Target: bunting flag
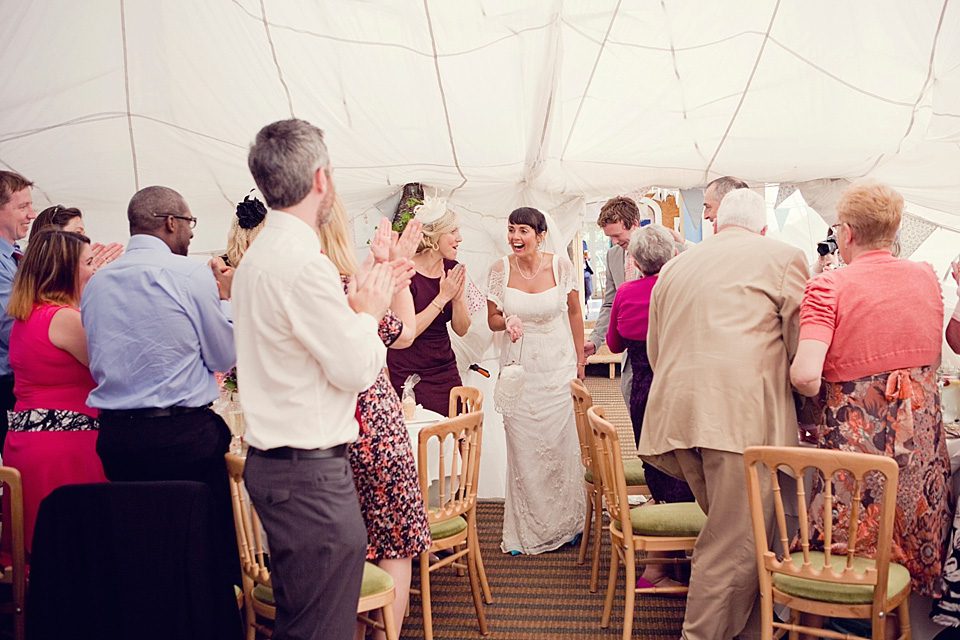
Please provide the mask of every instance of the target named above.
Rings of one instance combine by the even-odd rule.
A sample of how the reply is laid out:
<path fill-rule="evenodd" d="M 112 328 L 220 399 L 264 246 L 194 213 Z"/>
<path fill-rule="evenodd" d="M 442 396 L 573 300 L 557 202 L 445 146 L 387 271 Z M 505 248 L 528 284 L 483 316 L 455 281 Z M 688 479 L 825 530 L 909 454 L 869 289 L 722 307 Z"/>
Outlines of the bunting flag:
<path fill-rule="evenodd" d="M 703 201 L 703 190 L 698 187 L 693 189 L 681 189 L 681 195 L 684 207 L 687 211 L 689 219 L 694 229 L 700 230 L 702 221 Z"/>
<path fill-rule="evenodd" d="M 779 186 L 775 204 L 774 207 L 779 207 L 783 202 L 786 199 L 796 191 L 797 191 L 797 186 L 793 184 L 781 184 Z"/>
<path fill-rule="evenodd" d="M 915 215 L 905 212 L 902 217 L 901 227 L 899 232 L 900 258 L 909 259 L 912 255 L 927 238 L 931 235 L 938 225 L 923 219 Z"/>
<path fill-rule="evenodd" d="M 786 221 L 790 213 L 790 209 L 786 208 L 775 208 L 774 211 L 778 225 L 779 232 L 782 232 Z"/>
<path fill-rule="evenodd" d="M 681 198 L 682 206 L 683 235 L 686 240 L 699 243 L 702 239 L 702 228 L 700 224 L 701 215 L 692 216 L 688 210 L 686 201 Z"/>

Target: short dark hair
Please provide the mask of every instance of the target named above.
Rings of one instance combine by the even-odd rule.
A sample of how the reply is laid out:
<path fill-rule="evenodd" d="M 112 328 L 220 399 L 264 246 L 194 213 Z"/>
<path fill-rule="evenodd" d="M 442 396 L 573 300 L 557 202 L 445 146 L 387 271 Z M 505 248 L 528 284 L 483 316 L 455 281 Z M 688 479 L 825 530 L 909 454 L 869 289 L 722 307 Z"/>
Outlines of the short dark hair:
<path fill-rule="evenodd" d="M 182 196 L 174 190 L 164 186 L 151 186 L 140 190 L 131 199 L 128 205 L 127 214 L 131 235 L 142 233 L 152 234 L 162 228 L 166 221 L 164 217 L 158 217 L 153 214 L 166 213 L 180 215 L 184 215 L 187 210 L 186 202 Z"/>
<path fill-rule="evenodd" d="M 276 209 L 287 208 L 297 204 L 305 198 L 312 187 L 314 175 L 317 168 L 329 168 L 329 156 L 323 137 L 323 131 L 310 123 L 299 119 L 289 119 L 271 123 L 260 130 L 250 148 L 248 156 L 248 167 L 268 207 Z"/>
<path fill-rule="evenodd" d="M 26 188 L 33 186 L 33 182 L 28 180 L 18 173 L 9 171 L 0 171 L 0 206 L 7 204 L 10 200 L 13 194 Z"/>
<path fill-rule="evenodd" d="M 625 229 L 629 229 L 637 225 L 640 219 L 639 208 L 633 199 L 625 196 L 617 196 L 609 200 L 602 206 L 597 223 L 601 228 L 607 225 L 619 222 L 622 223 Z"/>
<path fill-rule="evenodd" d="M 529 226 L 539 235 L 547 230 L 547 224 L 545 216 L 538 209 L 530 207 L 521 207 L 512 211 L 509 216 L 508 220 L 510 224 L 521 224 Z"/>
<path fill-rule="evenodd" d="M 29 238 L 33 239 L 36 234 L 45 228 L 52 227 L 59 229 L 63 229 L 70 220 L 77 217 L 82 217 L 82 213 L 78 208 L 72 207 L 65 207 L 62 205 L 56 205 L 45 209 L 37 215 L 32 225 Z"/>

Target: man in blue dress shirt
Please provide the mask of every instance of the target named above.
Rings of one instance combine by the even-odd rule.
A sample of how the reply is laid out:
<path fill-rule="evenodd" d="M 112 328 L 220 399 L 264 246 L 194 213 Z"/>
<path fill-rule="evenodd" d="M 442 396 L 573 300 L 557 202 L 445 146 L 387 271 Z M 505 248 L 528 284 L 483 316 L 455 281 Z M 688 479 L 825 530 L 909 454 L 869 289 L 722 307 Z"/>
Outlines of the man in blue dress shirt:
<path fill-rule="evenodd" d="M 91 373 L 97 385 L 88 397 L 88 405 L 99 409 L 100 430 L 97 447 L 106 475 L 111 481 L 192 480 L 211 485 L 226 549 L 230 550 L 223 562 L 237 563 L 228 482 L 223 460 L 231 437 L 227 425 L 209 406 L 220 395 L 213 372 L 230 370 L 236 359 L 229 301 L 233 270 L 216 268 L 186 257 L 196 221 L 180 193 L 166 187 L 152 186 L 135 193 L 127 208 L 131 237 L 123 256 L 100 269 L 88 282 L 81 301 L 82 320 L 87 334 Z"/>
<path fill-rule="evenodd" d="M 13 373 L 9 363 L 9 341 L 13 320 L 5 311 L 11 295 L 12 285 L 20 255 L 16 242 L 27 236 L 31 220 L 35 218 L 30 188 L 34 184 L 16 172 L 0 171 L 0 306 L 0 369 L 0 451 L 7 432 L 7 411 L 13 409 L 15 402 Z"/>

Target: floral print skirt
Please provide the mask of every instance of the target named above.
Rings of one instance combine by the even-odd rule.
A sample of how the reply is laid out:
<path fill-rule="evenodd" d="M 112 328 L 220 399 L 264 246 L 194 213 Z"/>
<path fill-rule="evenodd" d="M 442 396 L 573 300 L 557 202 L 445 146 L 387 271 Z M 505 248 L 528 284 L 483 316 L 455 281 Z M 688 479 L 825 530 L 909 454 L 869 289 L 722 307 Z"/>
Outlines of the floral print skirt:
<path fill-rule="evenodd" d="M 877 454 L 895 459 L 899 466 L 899 478 L 891 560 L 905 566 L 911 574 L 913 592 L 930 596 L 939 592 L 951 516 L 950 483 L 950 465 L 942 426 L 940 404 L 935 372 L 931 367 L 917 367 L 878 374 L 860 379 L 838 383 L 824 382 L 825 389 L 821 395 L 824 423 L 819 425 L 818 448 Z M 869 478 L 861 500 L 860 525 L 865 532 L 879 514 L 881 484 L 870 485 Z M 834 516 L 834 553 L 845 553 L 849 513 L 837 511 Z M 822 514 L 823 480 L 815 480 L 811 497 L 811 514 Z M 847 487 L 842 476 L 834 477 L 834 494 L 852 493 L 852 479 Z M 857 546 L 868 553 L 876 549 L 875 528 L 874 539 L 860 538 Z M 813 521 L 812 541 L 823 540 L 823 521 Z"/>
<path fill-rule="evenodd" d="M 384 371 L 381 371 L 374 385 L 359 396 L 357 412 L 361 427 L 358 440 L 349 447 L 349 455 L 361 509 L 368 532 L 367 560 L 413 557 L 430 547 L 432 540 L 409 433 L 404 423 L 401 404 Z"/>

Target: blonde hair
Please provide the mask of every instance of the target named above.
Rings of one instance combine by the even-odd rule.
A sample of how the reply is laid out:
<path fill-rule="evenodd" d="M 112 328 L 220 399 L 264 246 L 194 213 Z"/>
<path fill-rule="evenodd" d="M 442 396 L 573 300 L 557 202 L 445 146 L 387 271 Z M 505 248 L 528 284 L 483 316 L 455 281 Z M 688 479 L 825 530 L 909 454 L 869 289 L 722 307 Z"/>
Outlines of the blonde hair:
<path fill-rule="evenodd" d="M 247 229 L 240 227 L 238 218 L 235 216 L 232 222 L 228 234 L 226 254 L 231 267 L 237 267 L 246 251 L 255 238 L 263 228 L 263 221 L 255 227 Z"/>
<path fill-rule="evenodd" d="M 458 226 L 457 216 L 453 211 L 448 209 L 441 217 L 430 223 L 422 225 L 423 235 L 417 250 L 417 254 L 429 250 L 439 250 L 439 238 L 444 234 L 454 231 Z"/>
<path fill-rule="evenodd" d="M 861 246 L 874 249 L 890 247 L 894 241 L 901 222 L 904 201 L 902 196 L 890 186 L 871 179 L 854 182 L 841 193 L 836 205 L 838 223 L 846 223 L 856 231 L 856 242 Z"/>
<path fill-rule="evenodd" d="M 355 248 L 350 244 L 349 223 L 346 211 L 342 201 L 337 194 L 331 207 L 331 212 L 329 220 L 318 228 L 318 234 L 323 251 L 336 267 L 341 275 L 350 276 L 356 274 L 358 267 Z"/>

